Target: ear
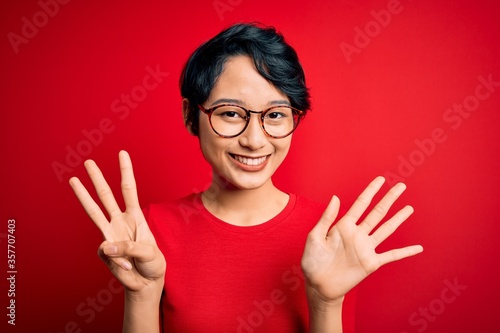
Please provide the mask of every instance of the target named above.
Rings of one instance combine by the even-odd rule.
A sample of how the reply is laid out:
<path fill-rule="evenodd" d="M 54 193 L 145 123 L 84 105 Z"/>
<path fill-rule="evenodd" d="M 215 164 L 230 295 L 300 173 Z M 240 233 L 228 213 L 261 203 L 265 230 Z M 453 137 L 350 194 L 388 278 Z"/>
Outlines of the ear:
<path fill-rule="evenodd" d="M 182 103 L 182 109 L 184 121 L 185 125 L 187 129 L 191 135 L 195 135 L 194 134 L 192 130 L 192 122 L 187 120 L 188 118 L 189 113 L 190 109 L 189 106 L 190 104 L 188 99 L 187 98 L 183 98 Z"/>

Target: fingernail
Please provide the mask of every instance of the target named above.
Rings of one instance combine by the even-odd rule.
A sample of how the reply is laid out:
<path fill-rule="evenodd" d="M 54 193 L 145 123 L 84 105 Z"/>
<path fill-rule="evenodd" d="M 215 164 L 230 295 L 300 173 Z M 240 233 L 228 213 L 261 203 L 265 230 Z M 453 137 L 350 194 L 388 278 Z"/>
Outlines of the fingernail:
<path fill-rule="evenodd" d="M 125 261 L 122 263 L 122 267 L 126 270 L 130 270 L 132 269 L 132 265 L 129 263 L 131 262 Z"/>
<path fill-rule="evenodd" d="M 118 250 L 116 245 L 109 245 L 104 247 L 104 253 L 108 255 L 112 255 L 117 254 Z"/>

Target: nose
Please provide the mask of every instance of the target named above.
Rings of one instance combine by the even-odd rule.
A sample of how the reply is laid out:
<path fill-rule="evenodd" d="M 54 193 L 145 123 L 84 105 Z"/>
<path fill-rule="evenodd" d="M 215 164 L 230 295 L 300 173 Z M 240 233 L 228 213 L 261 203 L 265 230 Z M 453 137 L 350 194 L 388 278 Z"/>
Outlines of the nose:
<path fill-rule="evenodd" d="M 248 148 L 252 150 L 257 150 L 265 146 L 267 140 L 267 136 L 263 130 L 260 123 L 260 114 L 251 114 L 249 123 L 247 127 L 243 133 L 239 137 L 239 142 L 241 146 Z"/>

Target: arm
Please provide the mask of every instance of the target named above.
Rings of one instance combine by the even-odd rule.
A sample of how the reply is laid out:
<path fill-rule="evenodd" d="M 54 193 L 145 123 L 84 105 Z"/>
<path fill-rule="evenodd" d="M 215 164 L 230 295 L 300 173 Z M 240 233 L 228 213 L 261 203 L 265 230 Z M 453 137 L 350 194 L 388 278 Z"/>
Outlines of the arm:
<path fill-rule="evenodd" d="M 385 264 L 415 255 L 424 250 L 420 245 L 409 246 L 399 249 L 395 249 L 379 254 L 375 252 L 376 247 L 393 233 L 413 212 L 413 208 L 409 206 L 404 207 L 372 233 L 374 229 L 386 215 L 389 209 L 406 188 L 403 183 L 396 184 L 369 213 L 364 220 L 359 223 L 361 217 L 368 207 L 375 194 L 379 191 L 385 181 L 383 177 L 377 177 L 361 194 L 346 214 L 331 228 L 332 223 L 337 217 L 340 205 L 339 199 L 334 196 L 317 224 L 309 233 L 302 261 L 302 266 L 306 279 L 306 288 L 310 314 L 310 333 L 342 333 L 342 304 L 345 294 L 369 275 Z"/>
<path fill-rule="evenodd" d="M 155 333 L 159 332 L 159 304 L 164 282 L 166 262 L 154 239 L 139 205 L 131 161 L 129 156 L 125 151 L 121 151 L 119 155 L 122 180 L 121 187 L 126 209 L 122 212 L 116 201 L 110 188 L 96 164 L 92 161 L 86 161 L 85 166 L 97 192 L 99 198 L 110 217 L 109 221 L 77 177 L 70 179 L 70 184 L 79 200 L 89 216 L 100 230 L 105 239 L 99 248 L 98 254 L 118 280 L 123 284 L 125 292 L 125 302 L 123 332 L 130 333 Z"/>
<path fill-rule="evenodd" d="M 321 296 L 316 294 L 314 290 L 310 285 L 306 285 L 306 290 L 309 309 L 309 333 L 342 333 L 342 305 L 344 297 L 329 302 L 321 299 Z"/>
<path fill-rule="evenodd" d="M 123 333 L 154 332 L 160 332 L 159 323 L 159 318 L 161 290 L 160 292 L 154 291 L 150 294 L 145 294 L 141 295 L 130 292 L 125 292 L 124 320 L 123 325 Z"/>

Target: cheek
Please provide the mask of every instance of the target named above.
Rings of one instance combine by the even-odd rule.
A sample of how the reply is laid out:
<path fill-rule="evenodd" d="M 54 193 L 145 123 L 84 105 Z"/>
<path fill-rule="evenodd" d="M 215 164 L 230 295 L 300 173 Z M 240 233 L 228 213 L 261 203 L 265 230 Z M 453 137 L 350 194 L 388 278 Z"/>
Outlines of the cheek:
<path fill-rule="evenodd" d="M 210 157 L 211 153 L 213 150 L 213 144 L 212 131 L 209 124 L 207 119 L 201 115 L 199 119 L 198 135 L 200 144 L 200 148 L 206 160 Z"/>
<path fill-rule="evenodd" d="M 283 139 L 276 139 L 281 141 L 276 141 L 274 145 L 276 150 L 279 154 L 281 156 L 283 156 L 283 158 L 287 155 L 291 145 L 291 136 Z"/>
<path fill-rule="evenodd" d="M 204 157 L 207 161 L 211 161 L 216 151 L 215 148 L 211 142 L 206 136 L 206 134 L 204 134 L 200 133 L 200 148 Z"/>
<path fill-rule="evenodd" d="M 221 160 L 221 156 L 225 154 L 227 147 L 228 142 L 225 142 L 219 137 L 210 129 L 202 128 L 199 134 L 200 148 L 205 159 L 212 165 L 217 162 Z"/>

